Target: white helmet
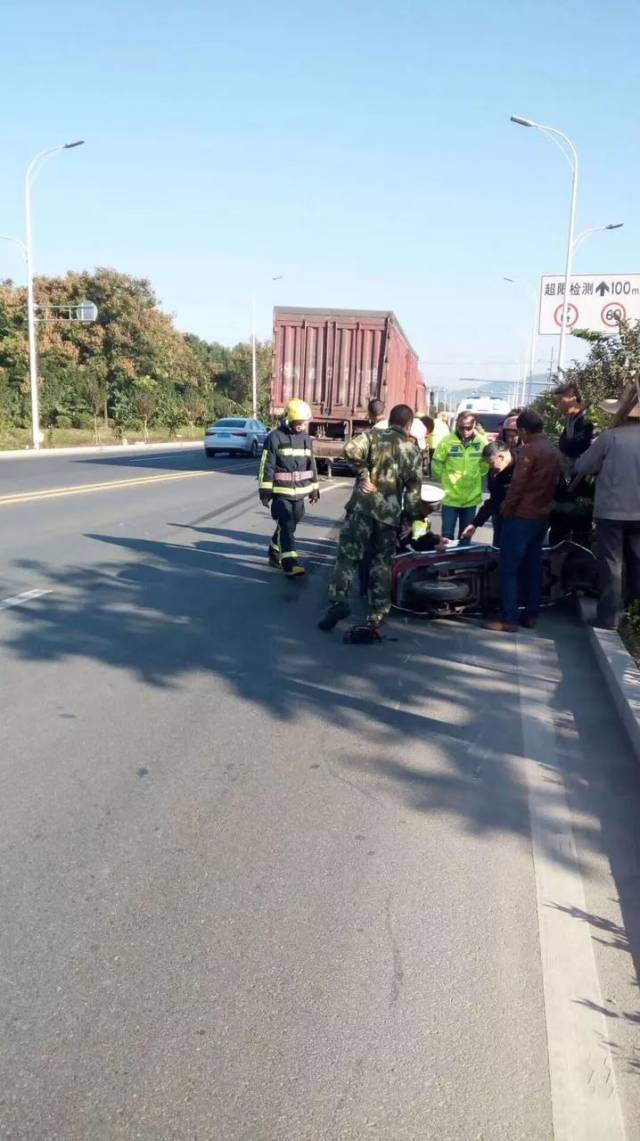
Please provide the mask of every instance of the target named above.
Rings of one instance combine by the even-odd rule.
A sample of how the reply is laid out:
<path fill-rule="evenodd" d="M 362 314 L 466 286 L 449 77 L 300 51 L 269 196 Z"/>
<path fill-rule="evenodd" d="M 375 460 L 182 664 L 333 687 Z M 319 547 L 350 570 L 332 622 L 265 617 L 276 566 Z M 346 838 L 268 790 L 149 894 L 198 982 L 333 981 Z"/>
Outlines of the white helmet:
<path fill-rule="evenodd" d="M 440 485 L 430 482 L 423 482 L 421 488 L 421 497 L 422 501 L 434 507 L 442 503 L 445 496 L 445 491 Z"/>

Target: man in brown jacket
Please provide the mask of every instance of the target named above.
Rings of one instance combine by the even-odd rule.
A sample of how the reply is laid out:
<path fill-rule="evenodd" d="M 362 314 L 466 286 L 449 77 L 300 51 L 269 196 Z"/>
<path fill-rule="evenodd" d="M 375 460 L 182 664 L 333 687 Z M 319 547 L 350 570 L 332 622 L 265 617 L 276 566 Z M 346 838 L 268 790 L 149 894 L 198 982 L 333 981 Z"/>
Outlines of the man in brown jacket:
<path fill-rule="evenodd" d="M 490 629 L 513 632 L 518 629 L 519 613 L 519 583 L 524 593 L 524 611 L 519 624 L 529 628 L 535 627 L 542 600 L 542 549 L 556 489 L 562 473 L 562 462 L 560 454 L 543 433 L 543 421 L 533 410 L 525 410 L 518 416 L 517 426 L 523 446 L 517 460 L 514 474 L 502 507 L 503 522 L 501 538 L 501 576 L 503 621 L 488 623 Z"/>

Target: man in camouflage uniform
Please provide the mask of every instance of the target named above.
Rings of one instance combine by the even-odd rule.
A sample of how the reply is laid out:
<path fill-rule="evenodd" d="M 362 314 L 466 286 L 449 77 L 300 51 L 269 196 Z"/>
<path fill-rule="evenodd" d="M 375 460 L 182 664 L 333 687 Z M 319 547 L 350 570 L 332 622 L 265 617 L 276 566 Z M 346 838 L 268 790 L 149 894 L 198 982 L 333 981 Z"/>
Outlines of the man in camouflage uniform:
<path fill-rule="evenodd" d="M 339 537 L 337 559 L 329 594 L 330 603 L 319 624 L 321 630 L 330 630 L 350 613 L 349 599 L 354 575 L 364 555 L 370 552 L 369 603 L 368 625 L 375 629 L 382 623 L 390 610 L 392 563 L 396 549 L 398 528 L 403 517 L 412 520 L 421 516 L 421 502 L 422 464 L 419 450 L 409 437 L 414 414 L 409 405 L 398 405 L 391 410 L 388 428 L 374 430 L 352 438 L 345 446 L 345 456 L 356 472 L 357 478 L 348 516 Z"/>

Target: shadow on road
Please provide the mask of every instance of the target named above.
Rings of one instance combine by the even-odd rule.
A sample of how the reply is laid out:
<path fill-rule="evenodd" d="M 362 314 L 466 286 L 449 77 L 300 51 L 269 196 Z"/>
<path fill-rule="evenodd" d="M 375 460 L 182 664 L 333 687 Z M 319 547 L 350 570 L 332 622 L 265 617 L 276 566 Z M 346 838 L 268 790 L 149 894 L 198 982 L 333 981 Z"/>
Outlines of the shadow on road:
<path fill-rule="evenodd" d="M 327 637 L 314 625 L 325 595 L 327 565 L 332 559 L 332 544 L 307 532 L 298 545 L 311 573 L 301 582 L 291 582 L 265 565 L 265 537 L 249 531 L 175 524 L 176 542 L 92 535 L 110 556 L 92 568 L 67 566 L 59 572 L 29 563 L 52 591 L 15 616 L 20 625 L 5 643 L 5 653 L 27 661 L 92 660 L 129 673 L 146 685 L 172 691 L 193 673 L 216 675 L 241 701 L 262 707 L 275 732 L 301 733 L 311 717 L 345 730 L 345 749 L 323 759 L 330 775 L 390 812 L 404 809 L 424 816 L 450 816 L 473 835 L 512 834 L 529 841 L 530 825 L 512 644 L 470 624 L 393 621 L 384 644 L 373 647 L 344 646 L 338 632 Z M 622 731 L 610 716 L 599 724 L 603 698 L 599 678 L 589 665 L 584 631 L 560 613 L 545 620 L 542 637 L 556 643 L 563 675 L 545 678 L 543 656 L 539 671 L 554 693 L 561 772 L 580 811 L 577 832 L 582 851 L 596 850 L 603 841 L 610 855 L 631 944 L 640 956 L 640 925 L 637 822 L 630 818 L 640 790 Z M 550 768 L 549 836 L 553 836 L 553 772 Z M 562 863 L 564 854 L 550 841 L 549 856 Z"/>
<path fill-rule="evenodd" d="M 177 449 L 173 452 L 148 452 L 142 449 L 138 452 L 86 456 L 71 460 L 74 464 L 116 469 L 129 468 L 132 475 L 148 470 L 155 471 L 214 471 L 223 474 L 233 474 L 256 477 L 259 463 L 255 460 L 244 456 L 235 458 L 225 457 L 207 458 L 201 448 Z"/>

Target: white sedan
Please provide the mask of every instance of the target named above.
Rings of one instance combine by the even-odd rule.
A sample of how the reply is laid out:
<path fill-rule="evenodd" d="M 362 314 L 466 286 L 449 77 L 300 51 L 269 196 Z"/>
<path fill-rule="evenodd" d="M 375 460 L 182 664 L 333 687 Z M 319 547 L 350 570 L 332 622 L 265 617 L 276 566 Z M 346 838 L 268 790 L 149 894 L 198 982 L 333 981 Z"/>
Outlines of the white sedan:
<path fill-rule="evenodd" d="M 248 418 L 238 418 L 224 418 L 217 421 L 206 430 L 204 442 L 204 448 L 207 457 L 213 457 L 218 454 L 225 452 L 232 456 L 243 454 L 256 458 L 263 446 L 268 430 L 261 421 Z"/>

